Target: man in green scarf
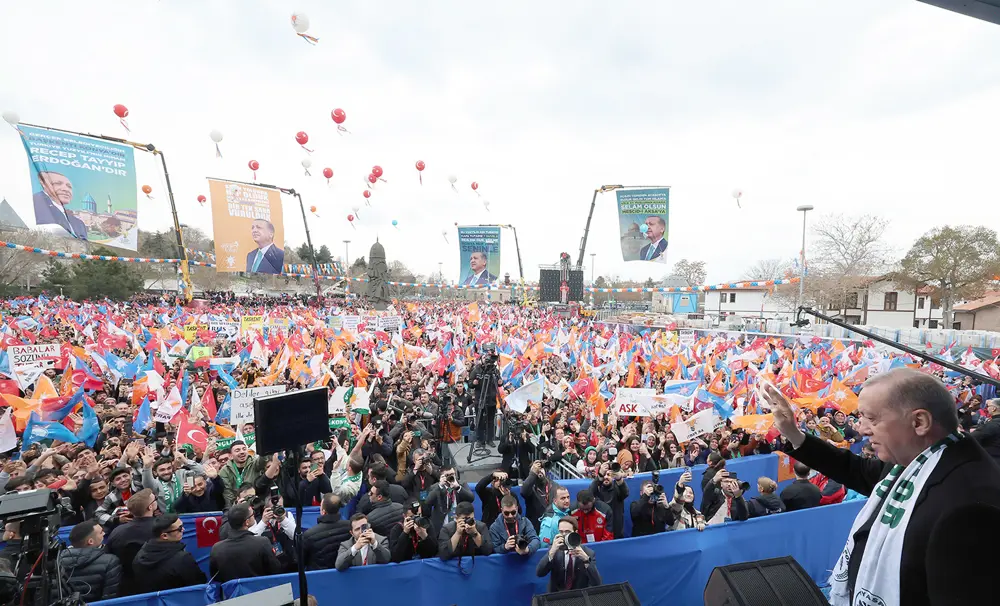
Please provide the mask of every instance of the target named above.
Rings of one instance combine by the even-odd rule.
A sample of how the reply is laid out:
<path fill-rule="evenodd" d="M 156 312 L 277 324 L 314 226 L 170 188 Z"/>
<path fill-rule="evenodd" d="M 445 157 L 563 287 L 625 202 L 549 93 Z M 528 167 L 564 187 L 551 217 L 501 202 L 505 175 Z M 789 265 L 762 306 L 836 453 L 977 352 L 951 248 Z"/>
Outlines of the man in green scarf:
<path fill-rule="evenodd" d="M 237 440 L 230 447 L 231 457 L 229 462 L 220 470 L 219 475 L 224 484 L 224 496 L 227 507 L 231 507 L 236 500 L 238 488 L 244 483 L 254 484 L 266 467 L 268 462 L 267 458 L 249 454 L 248 448 L 244 441 Z"/>
<path fill-rule="evenodd" d="M 175 449 L 174 458 L 168 457 L 156 458 L 156 454 L 151 447 L 143 455 L 142 487 L 151 489 L 156 497 L 159 508 L 162 513 L 175 513 L 175 507 L 177 502 L 183 494 L 183 486 L 189 474 L 197 474 L 204 473 L 202 466 L 195 462 L 187 459 L 182 449 Z M 180 468 L 176 468 L 175 462 L 180 464 Z"/>

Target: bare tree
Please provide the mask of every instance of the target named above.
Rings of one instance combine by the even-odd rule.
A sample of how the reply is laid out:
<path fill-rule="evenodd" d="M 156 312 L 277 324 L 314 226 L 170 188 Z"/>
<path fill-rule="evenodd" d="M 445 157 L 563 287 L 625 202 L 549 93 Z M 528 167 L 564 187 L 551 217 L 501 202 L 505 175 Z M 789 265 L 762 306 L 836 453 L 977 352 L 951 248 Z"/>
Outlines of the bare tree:
<path fill-rule="evenodd" d="M 780 279 L 784 279 L 792 274 L 793 268 L 792 262 L 778 258 L 760 259 L 746 271 L 743 276 L 743 280 L 758 281 L 766 281 Z"/>
<path fill-rule="evenodd" d="M 884 274 L 890 270 L 892 263 L 892 249 L 883 239 L 890 222 L 881 216 L 868 214 L 857 216 L 832 214 L 821 217 L 812 230 L 815 239 L 807 253 L 805 300 L 824 310 L 835 309 L 845 313 L 849 295 L 863 286 L 866 279 Z"/>
<path fill-rule="evenodd" d="M 704 285 L 707 277 L 707 273 L 704 261 L 691 261 L 683 258 L 675 263 L 669 275 L 673 277 L 680 277 L 685 279 L 690 286 L 697 286 Z"/>
<path fill-rule="evenodd" d="M 50 257 L 36 253 L 6 248 L 0 248 L 0 291 L 7 293 L 20 292 L 21 288 L 40 283 L 41 273 Z M 37 230 L 17 230 L 16 234 L 11 237 L 17 244 L 31 247 L 68 252 L 86 252 L 85 244 L 78 241 Z"/>

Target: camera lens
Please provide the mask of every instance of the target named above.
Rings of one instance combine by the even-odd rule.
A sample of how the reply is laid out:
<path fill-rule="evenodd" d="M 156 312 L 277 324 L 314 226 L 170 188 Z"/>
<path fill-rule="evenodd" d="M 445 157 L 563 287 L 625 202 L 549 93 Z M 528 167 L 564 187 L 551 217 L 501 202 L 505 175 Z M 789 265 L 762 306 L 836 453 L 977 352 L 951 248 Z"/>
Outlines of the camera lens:
<path fill-rule="evenodd" d="M 581 536 L 577 532 L 573 532 L 566 536 L 566 546 L 570 549 L 575 549 L 581 545 Z"/>
<path fill-rule="evenodd" d="M 528 546 L 528 542 L 526 539 L 522 538 L 519 537 L 516 542 L 516 545 L 518 549 L 526 549 Z"/>

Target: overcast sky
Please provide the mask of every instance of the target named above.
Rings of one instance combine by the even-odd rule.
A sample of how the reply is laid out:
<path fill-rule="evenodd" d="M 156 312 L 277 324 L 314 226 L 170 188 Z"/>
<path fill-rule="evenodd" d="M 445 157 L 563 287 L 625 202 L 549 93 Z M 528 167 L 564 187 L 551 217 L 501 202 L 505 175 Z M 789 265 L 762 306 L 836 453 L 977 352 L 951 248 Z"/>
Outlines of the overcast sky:
<path fill-rule="evenodd" d="M 516 224 L 527 278 L 537 280 L 537 265 L 556 262 L 562 250 L 576 258 L 593 190 L 602 184 L 672 185 L 668 259 L 704 259 L 711 283 L 738 279 L 756 258 L 796 256 L 802 227 L 799 204 L 814 204 L 817 212 L 880 213 L 892 220 L 886 237 L 902 255 L 913 239 L 936 225 L 999 223 L 1000 109 L 1000 27 L 909 0 L 741 0 L 425 2 L 230 0 L 144 0 L 81 2 L 74 0 L 5 0 L 0 6 L 0 109 L 17 111 L 25 122 L 125 137 L 111 107 L 118 102 L 130 108 L 131 139 L 153 142 L 166 153 L 181 221 L 211 231 L 211 210 L 196 203 L 208 176 L 250 180 L 249 159 L 260 161 L 259 181 L 299 189 L 320 216 L 309 218 L 314 241 L 343 256 L 345 238 L 355 259 L 380 237 L 390 259 L 400 259 L 421 274 L 436 272 L 441 261 L 447 278 L 457 278 L 459 261 L 454 224 Z M 596 274 L 658 279 L 666 273 L 664 265 L 620 261 L 614 194 L 600 195 L 586 253 L 596 253 Z M 30 222 L 31 194 L 25 153 L 13 129 L 0 128 L 0 193 Z M 171 223 L 162 174 L 151 155 L 137 153 L 138 182 L 154 187 L 154 201 L 139 195 L 139 218 L 142 229 L 166 229 Z M 296 246 L 305 240 L 298 209 L 285 197 L 286 241 Z M 319 45 L 311 46 L 293 34 L 291 12 L 307 13 Z M 365 177 L 375 163 L 386 170 L 368 209 L 364 204 Z M 306 155 L 293 140 L 297 130 L 309 133 L 313 176 L 305 178 L 300 162 Z M 513 236 L 503 240 L 503 271 L 518 275 Z M 329 113 L 337 106 L 347 111 L 349 135 L 338 135 Z M 224 159 L 216 159 L 208 132 L 222 130 Z M 354 206 L 362 207 L 356 230 L 345 221 Z M 326 165 L 336 172 L 330 188 L 320 173 Z M 735 187 L 745 191 L 740 210 L 730 195 Z M 422 188 L 413 163 L 426 161 Z M 449 173 L 459 177 L 457 194 L 447 183 Z M 480 199 L 468 184 L 479 182 Z"/>

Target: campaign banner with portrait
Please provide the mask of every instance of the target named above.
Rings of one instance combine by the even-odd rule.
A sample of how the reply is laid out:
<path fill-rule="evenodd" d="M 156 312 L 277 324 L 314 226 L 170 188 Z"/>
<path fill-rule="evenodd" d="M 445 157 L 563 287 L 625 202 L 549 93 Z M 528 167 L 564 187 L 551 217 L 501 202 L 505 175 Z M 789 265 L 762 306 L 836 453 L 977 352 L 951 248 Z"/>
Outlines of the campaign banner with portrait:
<path fill-rule="evenodd" d="M 497 226 L 459 226 L 458 231 L 458 237 L 460 252 L 460 270 L 459 285 L 484 287 L 496 283 L 500 272 L 501 252 L 501 228 Z"/>
<path fill-rule="evenodd" d="M 217 272 L 240 272 L 270 274 L 280 274 L 284 265 L 283 219 L 280 192 L 276 189 L 222 180 L 208 179 L 212 212 Z"/>
<path fill-rule="evenodd" d="M 648 261 L 666 264 L 669 220 L 669 188 L 657 188 L 655 189 L 625 189 L 616 191 L 618 205 L 621 249 L 624 261 Z"/>
<path fill-rule="evenodd" d="M 29 161 L 35 224 L 40 228 L 59 235 L 130 250 L 137 250 L 138 231 L 137 216 L 137 190 L 133 147 L 44 128 L 20 125 L 19 130 Z"/>

